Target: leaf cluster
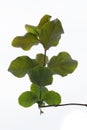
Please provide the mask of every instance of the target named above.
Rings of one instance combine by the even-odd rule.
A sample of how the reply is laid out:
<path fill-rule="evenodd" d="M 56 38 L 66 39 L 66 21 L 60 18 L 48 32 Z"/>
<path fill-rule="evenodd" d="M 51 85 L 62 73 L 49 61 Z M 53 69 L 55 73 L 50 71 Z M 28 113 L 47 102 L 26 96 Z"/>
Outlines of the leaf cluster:
<path fill-rule="evenodd" d="M 60 94 L 52 90 L 48 90 L 47 86 L 52 84 L 53 80 L 53 75 L 67 76 L 67 75 L 73 73 L 76 68 L 78 64 L 79 63 L 75 60 L 73 60 L 69 53 L 65 52 L 61 52 L 56 56 L 52 56 L 52 58 L 50 60 L 49 58 L 46 54 L 46 53 L 51 47 L 56 46 L 59 44 L 59 39 L 60 41 L 61 36 L 64 32 L 62 25 L 59 19 L 57 19 L 51 20 L 51 16 L 49 15 L 44 15 L 41 19 L 38 25 L 36 26 L 26 24 L 25 27 L 26 31 L 27 31 L 25 35 L 23 36 L 18 36 L 13 39 L 12 44 L 13 47 L 19 47 L 26 51 L 30 50 L 32 46 L 40 44 L 43 46 L 44 50 L 44 54 L 42 53 L 38 53 L 34 59 L 33 59 L 28 56 L 23 55 L 23 56 L 18 57 L 12 61 L 8 69 L 8 71 L 12 73 L 14 75 L 19 78 L 23 77 L 27 74 L 28 75 L 31 82 L 30 90 L 22 93 L 19 97 L 18 100 L 19 104 L 24 107 L 29 107 L 36 103 L 37 103 L 39 107 L 41 106 L 45 106 L 46 104 L 51 105 L 57 105 L 61 103 L 61 98 Z"/>

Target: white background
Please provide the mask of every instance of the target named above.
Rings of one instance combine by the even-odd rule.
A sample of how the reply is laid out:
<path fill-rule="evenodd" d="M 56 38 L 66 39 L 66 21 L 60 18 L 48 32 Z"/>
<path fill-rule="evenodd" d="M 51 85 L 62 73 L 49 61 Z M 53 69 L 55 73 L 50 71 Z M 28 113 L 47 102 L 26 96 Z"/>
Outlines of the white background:
<path fill-rule="evenodd" d="M 54 90 L 60 93 L 62 97 L 62 103 L 76 102 L 77 103 L 87 103 L 87 78 L 86 80 L 87 74 L 87 1 L 85 0 L 28 0 L 0 0 L 0 130 L 33 130 L 38 129 L 38 130 L 42 129 L 43 130 L 48 129 L 53 130 L 87 130 L 87 108 L 83 107 L 75 106 L 45 108 L 43 110 L 44 114 L 40 116 L 39 111 L 36 104 L 29 108 L 24 108 L 19 105 L 17 100 L 19 95 L 23 92 L 29 89 L 31 83 L 30 82 L 27 75 L 23 78 L 17 78 L 7 71 L 10 64 L 10 62 L 18 56 L 24 55 L 28 55 L 32 58 L 34 58 L 36 54 L 43 51 L 42 46 L 37 46 L 33 47 L 30 51 L 26 52 L 21 49 L 17 48 L 13 48 L 11 45 L 12 39 L 16 36 L 20 35 L 24 35 L 26 32 L 25 27 L 24 29 L 25 24 L 37 25 L 40 19 L 43 15 L 48 14 L 52 16 L 52 19 L 59 18 L 61 21 L 65 32 L 62 36 L 59 44 L 57 48 L 55 47 L 51 48 L 47 53 L 50 58 L 53 55 L 57 55 L 61 51 L 65 51 L 69 52 L 73 59 L 77 59 L 79 64 L 74 73 L 63 78 L 59 76 L 55 76 L 53 84 L 49 86 L 49 90 Z"/>

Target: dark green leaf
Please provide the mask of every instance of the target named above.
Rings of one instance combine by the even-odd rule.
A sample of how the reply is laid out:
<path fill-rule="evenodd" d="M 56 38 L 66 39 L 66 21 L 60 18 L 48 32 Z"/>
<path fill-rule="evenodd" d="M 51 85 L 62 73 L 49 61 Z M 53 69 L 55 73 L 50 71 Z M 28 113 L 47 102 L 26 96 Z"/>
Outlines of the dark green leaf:
<path fill-rule="evenodd" d="M 38 25 L 39 29 L 40 28 L 46 23 L 49 21 L 50 21 L 51 17 L 50 15 L 44 15 L 41 19 Z"/>
<path fill-rule="evenodd" d="M 61 52 L 61 54 L 60 52 L 58 56 L 53 56 L 48 64 L 48 67 L 52 70 L 53 74 L 58 74 L 62 76 L 66 76 L 68 74 L 73 72 L 76 68 L 78 64 L 78 62 L 77 61 L 72 59 L 70 55 L 66 52 Z"/>
<path fill-rule="evenodd" d="M 32 84 L 30 90 L 31 88 L 31 92 L 33 92 L 38 98 L 39 100 L 40 94 L 40 90 L 41 92 L 41 99 L 46 93 L 47 91 L 48 93 L 48 89 L 45 87 L 40 88 L 38 85 L 34 84 Z"/>
<path fill-rule="evenodd" d="M 29 73 L 30 70 L 37 65 L 35 61 L 31 59 L 27 56 L 22 56 L 20 57 L 19 57 L 12 61 L 8 69 L 8 71 L 9 71 L 14 75 L 20 78 L 21 77 L 25 76 L 25 74 Z"/>
<path fill-rule="evenodd" d="M 26 51 L 28 50 L 33 46 L 38 44 L 39 42 L 38 38 L 34 35 L 32 33 L 28 33 L 23 36 L 18 36 L 14 38 L 12 42 L 12 46 L 17 47 L 19 47 Z"/>
<path fill-rule="evenodd" d="M 36 60 L 39 64 L 40 65 L 44 65 L 44 57 L 45 55 L 41 53 L 40 53 L 36 55 Z M 48 62 L 48 57 L 46 56 L 45 64 L 46 63 Z"/>
<path fill-rule="evenodd" d="M 37 100 L 38 100 L 36 95 L 33 93 L 29 91 L 25 91 L 27 92 L 24 92 L 19 96 L 18 101 L 21 106 L 25 107 L 29 107 L 33 105 L 33 104 L 37 102 Z"/>
<path fill-rule="evenodd" d="M 40 35 L 39 36 L 41 44 L 43 45 L 46 50 L 48 50 L 50 47 L 58 45 L 59 41 L 61 37 L 61 34 L 64 33 L 61 23 L 58 19 L 55 19 L 55 20 L 47 22 L 46 25 L 45 23 L 41 29 Z"/>
<path fill-rule="evenodd" d="M 49 91 L 44 95 L 43 100 L 49 105 L 56 105 L 61 103 L 61 97 L 57 92 L 51 91 Z"/>
<path fill-rule="evenodd" d="M 36 84 L 41 87 L 46 86 L 44 85 L 48 85 L 52 83 L 52 74 L 50 70 L 48 68 L 40 66 L 35 67 L 34 70 L 33 68 L 29 74 L 31 82 L 35 83 Z"/>

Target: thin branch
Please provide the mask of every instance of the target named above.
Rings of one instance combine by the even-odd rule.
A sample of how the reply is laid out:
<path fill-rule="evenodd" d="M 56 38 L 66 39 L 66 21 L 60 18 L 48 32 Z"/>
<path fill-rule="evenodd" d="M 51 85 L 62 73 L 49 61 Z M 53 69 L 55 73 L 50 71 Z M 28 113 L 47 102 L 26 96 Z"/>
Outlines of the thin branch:
<path fill-rule="evenodd" d="M 65 104 L 53 105 L 40 106 L 39 105 L 40 108 L 53 107 L 66 106 L 83 106 L 87 107 L 87 104 L 75 103 L 67 103 Z"/>
<path fill-rule="evenodd" d="M 40 111 L 40 115 L 44 113 L 38 103 L 38 107 Z"/>

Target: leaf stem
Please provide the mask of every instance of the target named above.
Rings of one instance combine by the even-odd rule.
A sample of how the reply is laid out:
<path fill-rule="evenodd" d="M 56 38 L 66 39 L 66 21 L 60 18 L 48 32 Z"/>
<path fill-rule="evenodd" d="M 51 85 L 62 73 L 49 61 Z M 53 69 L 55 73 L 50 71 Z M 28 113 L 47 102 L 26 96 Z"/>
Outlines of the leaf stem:
<path fill-rule="evenodd" d="M 41 100 L 42 88 L 40 85 L 40 98 L 39 96 L 40 100 Z"/>
<path fill-rule="evenodd" d="M 65 104 L 53 105 L 40 106 L 40 108 L 53 107 L 66 106 L 83 106 L 87 107 L 87 104 L 77 103 L 65 103 Z"/>

